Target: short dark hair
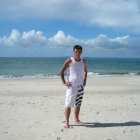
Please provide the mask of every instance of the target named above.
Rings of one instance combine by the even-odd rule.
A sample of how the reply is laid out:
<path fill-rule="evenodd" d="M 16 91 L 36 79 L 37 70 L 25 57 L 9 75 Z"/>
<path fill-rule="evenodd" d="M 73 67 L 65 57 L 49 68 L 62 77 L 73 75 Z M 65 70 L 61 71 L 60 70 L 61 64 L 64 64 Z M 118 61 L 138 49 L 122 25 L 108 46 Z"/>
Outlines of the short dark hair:
<path fill-rule="evenodd" d="M 81 50 L 82 53 L 82 46 L 80 45 L 76 45 L 72 48 L 74 49 L 72 50 L 77 49 Z"/>

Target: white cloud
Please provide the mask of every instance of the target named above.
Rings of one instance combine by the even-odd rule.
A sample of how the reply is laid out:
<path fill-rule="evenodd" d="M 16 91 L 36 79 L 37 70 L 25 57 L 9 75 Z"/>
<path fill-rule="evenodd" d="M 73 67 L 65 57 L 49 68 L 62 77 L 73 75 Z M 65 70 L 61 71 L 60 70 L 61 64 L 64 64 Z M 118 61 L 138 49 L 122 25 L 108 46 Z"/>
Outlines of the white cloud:
<path fill-rule="evenodd" d="M 42 19 L 46 20 L 55 19 L 73 21 L 80 23 L 91 25 L 95 25 L 107 27 L 114 27 L 118 28 L 118 27 L 129 30 L 130 31 L 135 33 L 139 33 L 140 31 L 140 4 L 139 0 L 119 0 L 115 1 L 109 0 L 76 0 L 78 1 L 73 0 L 69 1 L 63 0 L 37 0 L 33 1 L 33 0 L 30 1 L 26 0 L 22 1 L 16 0 L 6 0 L 4 1 L 0 1 L 0 14 L 1 20 L 7 19 L 31 19 L 29 18 L 36 19 Z"/>
<path fill-rule="evenodd" d="M 74 45 L 75 44 L 81 44 L 84 42 L 82 40 L 72 37 L 74 36 L 68 35 L 66 36 L 63 31 L 58 31 L 54 36 L 49 38 L 48 41 L 48 46 L 53 47 L 59 46 L 62 47 L 68 47 L 68 48 Z"/>
<path fill-rule="evenodd" d="M 39 31 L 32 30 L 27 32 L 23 32 L 22 34 L 17 30 L 13 29 L 11 33 L 8 37 L 4 36 L 5 37 L 0 38 L 0 41 L 1 45 L 7 46 L 18 47 L 24 47 L 41 46 L 46 45 L 46 43 L 47 41 L 45 36 L 43 36 L 43 32 Z"/>
<path fill-rule="evenodd" d="M 71 53 L 73 45 L 78 44 L 82 45 L 84 49 L 84 55 L 89 56 L 102 56 L 111 57 L 115 56 L 120 57 L 139 57 L 140 49 L 140 38 L 133 38 L 128 35 L 120 37 L 112 38 L 110 38 L 106 35 L 102 34 L 97 36 L 97 37 L 85 40 L 82 40 L 74 37 L 70 35 L 65 35 L 64 31 L 59 31 L 53 36 L 49 38 L 48 38 L 40 31 L 31 30 L 31 31 L 21 33 L 17 30 L 14 29 L 9 36 L 6 36 L 0 37 L 0 56 L 7 56 L 9 53 L 14 51 L 15 55 L 19 56 L 19 54 L 23 56 L 28 56 L 24 53 L 26 53 L 30 55 L 34 54 L 36 56 L 45 56 L 46 52 L 48 57 L 50 55 L 53 56 L 61 56 L 68 55 Z"/>

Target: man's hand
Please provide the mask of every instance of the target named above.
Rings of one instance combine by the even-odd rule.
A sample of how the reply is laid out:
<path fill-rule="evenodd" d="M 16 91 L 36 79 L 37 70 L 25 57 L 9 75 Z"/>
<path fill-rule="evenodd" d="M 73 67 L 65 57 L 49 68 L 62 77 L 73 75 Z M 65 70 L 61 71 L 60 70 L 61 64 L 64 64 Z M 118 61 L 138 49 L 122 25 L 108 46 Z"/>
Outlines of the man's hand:
<path fill-rule="evenodd" d="M 65 82 L 64 85 L 68 87 L 71 87 L 72 85 L 72 83 L 70 82 Z"/>
<path fill-rule="evenodd" d="M 84 81 L 83 84 L 84 88 L 86 85 L 86 81 Z"/>

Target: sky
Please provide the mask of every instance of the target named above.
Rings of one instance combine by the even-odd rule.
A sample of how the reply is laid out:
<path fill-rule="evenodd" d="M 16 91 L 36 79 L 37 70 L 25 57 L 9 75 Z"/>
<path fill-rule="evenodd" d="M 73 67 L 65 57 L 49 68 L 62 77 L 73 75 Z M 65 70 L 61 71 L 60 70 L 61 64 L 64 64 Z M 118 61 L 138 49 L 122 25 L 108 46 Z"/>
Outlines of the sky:
<path fill-rule="evenodd" d="M 83 0 L 17 0 L 0 0 L 0 57 L 56 57 L 71 56 L 73 52 L 72 51 L 73 46 L 77 44 L 82 45 L 83 49 L 83 57 L 103 57 L 136 58 L 140 58 L 140 0 Z"/>

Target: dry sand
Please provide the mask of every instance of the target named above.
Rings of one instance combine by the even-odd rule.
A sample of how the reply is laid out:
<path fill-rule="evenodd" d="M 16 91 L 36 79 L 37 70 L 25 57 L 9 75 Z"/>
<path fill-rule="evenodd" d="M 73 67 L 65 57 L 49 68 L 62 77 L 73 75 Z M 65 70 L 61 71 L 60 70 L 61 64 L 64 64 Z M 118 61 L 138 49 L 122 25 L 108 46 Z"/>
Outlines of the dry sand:
<path fill-rule="evenodd" d="M 87 85 L 85 88 L 85 92 L 80 114 L 80 118 L 86 124 L 82 126 L 75 125 L 74 121 L 73 109 L 70 118 L 70 129 L 63 128 L 64 114 L 64 103 L 65 93 L 66 87 L 63 86 L 59 78 L 41 79 L 24 79 L 0 80 L 0 140 L 139 140 L 140 138 L 140 76 L 95 76 L 88 78 Z"/>

